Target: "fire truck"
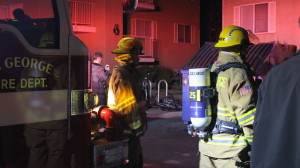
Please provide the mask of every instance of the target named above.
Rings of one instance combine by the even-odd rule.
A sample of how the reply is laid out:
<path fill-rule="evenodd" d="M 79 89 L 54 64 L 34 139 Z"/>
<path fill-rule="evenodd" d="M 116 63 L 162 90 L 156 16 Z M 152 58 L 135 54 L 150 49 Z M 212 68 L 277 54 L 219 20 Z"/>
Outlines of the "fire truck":
<path fill-rule="evenodd" d="M 92 167 L 91 158 L 91 112 L 96 100 L 94 95 L 91 90 L 90 75 L 90 70 L 91 64 L 88 50 L 84 43 L 74 36 L 70 19 L 67 0 L 0 0 L 0 7 L 0 112 L 0 167 L 4 167 L 8 160 L 18 167 L 25 167 L 28 163 L 29 153 L 26 143 L 24 134 L 25 126 L 34 123 L 48 123 L 52 121 L 66 121 L 67 125 L 68 149 L 68 156 L 71 168 L 83 168 Z"/>

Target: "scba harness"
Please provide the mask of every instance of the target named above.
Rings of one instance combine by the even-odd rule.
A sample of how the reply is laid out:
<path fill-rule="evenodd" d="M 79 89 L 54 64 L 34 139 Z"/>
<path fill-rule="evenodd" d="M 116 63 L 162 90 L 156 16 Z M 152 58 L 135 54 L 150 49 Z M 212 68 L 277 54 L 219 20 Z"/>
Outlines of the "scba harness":
<path fill-rule="evenodd" d="M 212 111 L 212 119 L 209 125 L 205 128 L 201 130 L 193 128 L 192 124 L 188 126 L 188 133 L 196 137 L 195 132 L 197 132 L 197 136 L 201 139 L 208 139 L 213 134 L 218 134 L 222 133 L 229 134 L 243 134 L 243 131 L 238 122 L 233 122 L 217 119 L 217 111 L 218 95 L 216 89 L 217 78 L 219 73 L 223 71 L 225 71 L 231 68 L 239 68 L 244 69 L 247 73 L 252 86 L 257 87 L 258 87 L 260 83 L 260 81 L 256 80 L 255 82 L 253 78 L 255 76 L 253 71 L 246 65 L 238 62 L 232 62 L 223 65 L 216 69 L 212 72 L 210 72 L 211 87 L 206 88 L 201 91 L 201 95 L 200 96 L 206 99 L 210 99 Z M 210 70 L 211 66 L 209 66 Z"/>

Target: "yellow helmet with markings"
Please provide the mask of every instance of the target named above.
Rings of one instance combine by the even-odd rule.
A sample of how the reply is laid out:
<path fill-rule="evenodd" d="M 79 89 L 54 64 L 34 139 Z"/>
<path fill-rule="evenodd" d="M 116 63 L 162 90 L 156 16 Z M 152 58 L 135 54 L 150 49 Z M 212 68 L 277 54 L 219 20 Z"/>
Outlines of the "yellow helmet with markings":
<path fill-rule="evenodd" d="M 226 27 L 221 31 L 218 42 L 213 46 L 216 48 L 226 48 L 234 46 L 243 45 L 249 45 L 251 44 L 249 40 L 248 33 L 244 28 L 237 26 L 229 26 L 227 27 Z"/>
<path fill-rule="evenodd" d="M 118 43 L 117 48 L 112 51 L 113 54 L 136 54 L 141 55 L 142 53 L 143 47 L 141 42 L 136 38 L 128 37 L 124 37 L 126 38 L 122 38 Z"/>

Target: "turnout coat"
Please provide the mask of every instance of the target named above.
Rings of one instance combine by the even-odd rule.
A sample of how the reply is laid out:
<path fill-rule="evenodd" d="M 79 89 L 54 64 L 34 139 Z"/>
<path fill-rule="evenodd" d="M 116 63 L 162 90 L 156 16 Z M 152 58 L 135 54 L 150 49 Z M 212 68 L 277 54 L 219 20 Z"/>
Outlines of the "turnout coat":
<path fill-rule="evenodd" d="M 254 168 L 299 168 L 300 166 L 300 87 L 300 77 L 299 72 L 300 58 L 300 54 L 297 55 L 282 63 L 272 68 L 267 75 L 260 86 L 257 107 L 257 111 L 254 126 L 254 138 L 251 156 L 251 167 Z"/>
<path fill-rule="evenodd" d="M 248 149 L 248 145 L 252 143 L 253 135 L 253 131 L 252 127 L 254 119 L 254 114 L 256 110 L 256 91 L 254 87 L 250 81 L 246 70 L 239 68 L 231 68 L 220 72 L 217 77 L 216 89 L 218 93 L 217 114 L 217 119 L 234 123 L 237 123 L 243 130 L 243 134 L 234 134 L 220 133 L 214 134 L 207 140 L 201 139 L 199 145 L 199 149 L 201 153 L 207 156 L 214 158 L 230 158 L 238 156 L 246 153 Z M 221 51 L 219 54 L 218 60 L 212 65 L 211 71 L 213 71 L 221 66 L 225 64 L 234 62 L 243 63 L 242 59 L 230 52 Z"/>

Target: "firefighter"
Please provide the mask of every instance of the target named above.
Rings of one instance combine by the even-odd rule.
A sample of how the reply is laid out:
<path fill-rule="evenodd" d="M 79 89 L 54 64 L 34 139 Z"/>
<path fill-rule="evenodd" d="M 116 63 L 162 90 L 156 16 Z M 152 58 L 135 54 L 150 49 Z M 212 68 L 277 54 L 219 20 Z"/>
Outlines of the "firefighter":
<path fill-rule="evenodd" d="M 255 115 L 254 129 L 255 133 L 251 157 L 251 168 L 280 168 L 284 167 L 289 168 L 300 168 L 300 152 L 299 148 L 300 144 L 300 135 L 299 131 L 300 125 L 299 119 L 300 119 L 299 113 L 300 109 L 299 97 L 300 89 L 299 91 L 300 78 L 299 74 L 300 52 L 298 51 L 295 55 L 269 71 L 259 88 L 258 96 L 257 111 Z M 299 18 L 299 28 L 300 26 L 300 16 Z"/>
<path fill-rule="evenodd" d="M 128 166 L 131 168 L 139 168 L 143 166 L 143 161 L 142 150 L 140 142 L 140 136 L 142 136 L 146 130 L 147 126 L 146 120 L 145 103 L 141 88 L 138 81 L 140 75 L 138 73 L 137 69 L 134 67 L 138 65 L 139 58 L 138 55 L 143 53 L 142 52 L 143 47 L 139 40 L 135 38 L 125 37 L 119 41 L 116 49 L 111 52 L 114 54 L 116 54 L 115 59 L 120 65 L 115 66 L 112 73 L 109 84 L 108 97 L 108 103 L 109 108 L 115 112 L 121 123 L 123 130 L 123 134 L 129 138 L 129 162 Z"/>
<path fill-rule="evenodd" d="M 248 154 L 249 148 L 253 138 L 253 131 L 252 127 L 253 123 L 256 103 L 256 90 L 251 79 L 247 74 L 246 70 L 241 68 L 233 67 L 219 73 L 216 78 L 216 82 L 217 100 L 214 107 L 216 112 L 215 119 L 210 136 L 207 138 L 200 139 L 199 145 L 200 157 L 200 168 L 210 168 L 214 167 L 219 168 L 224 167 L 228 168 L 244 166 L 245 168 L 249 158 Z M 246 29 L 236 26 L 228 26 L 221 31 L 218 42 L 213 46 L 219 50 L 219 54 L 218 58 L 211 67 L 211 72 L 228 63 L 240 63 L 245 64 L 244 59 L 246 55 L 247 48 L 250 43 Z M 226 129 L 228 128 L 235 128 L 233 129 Z"/>

